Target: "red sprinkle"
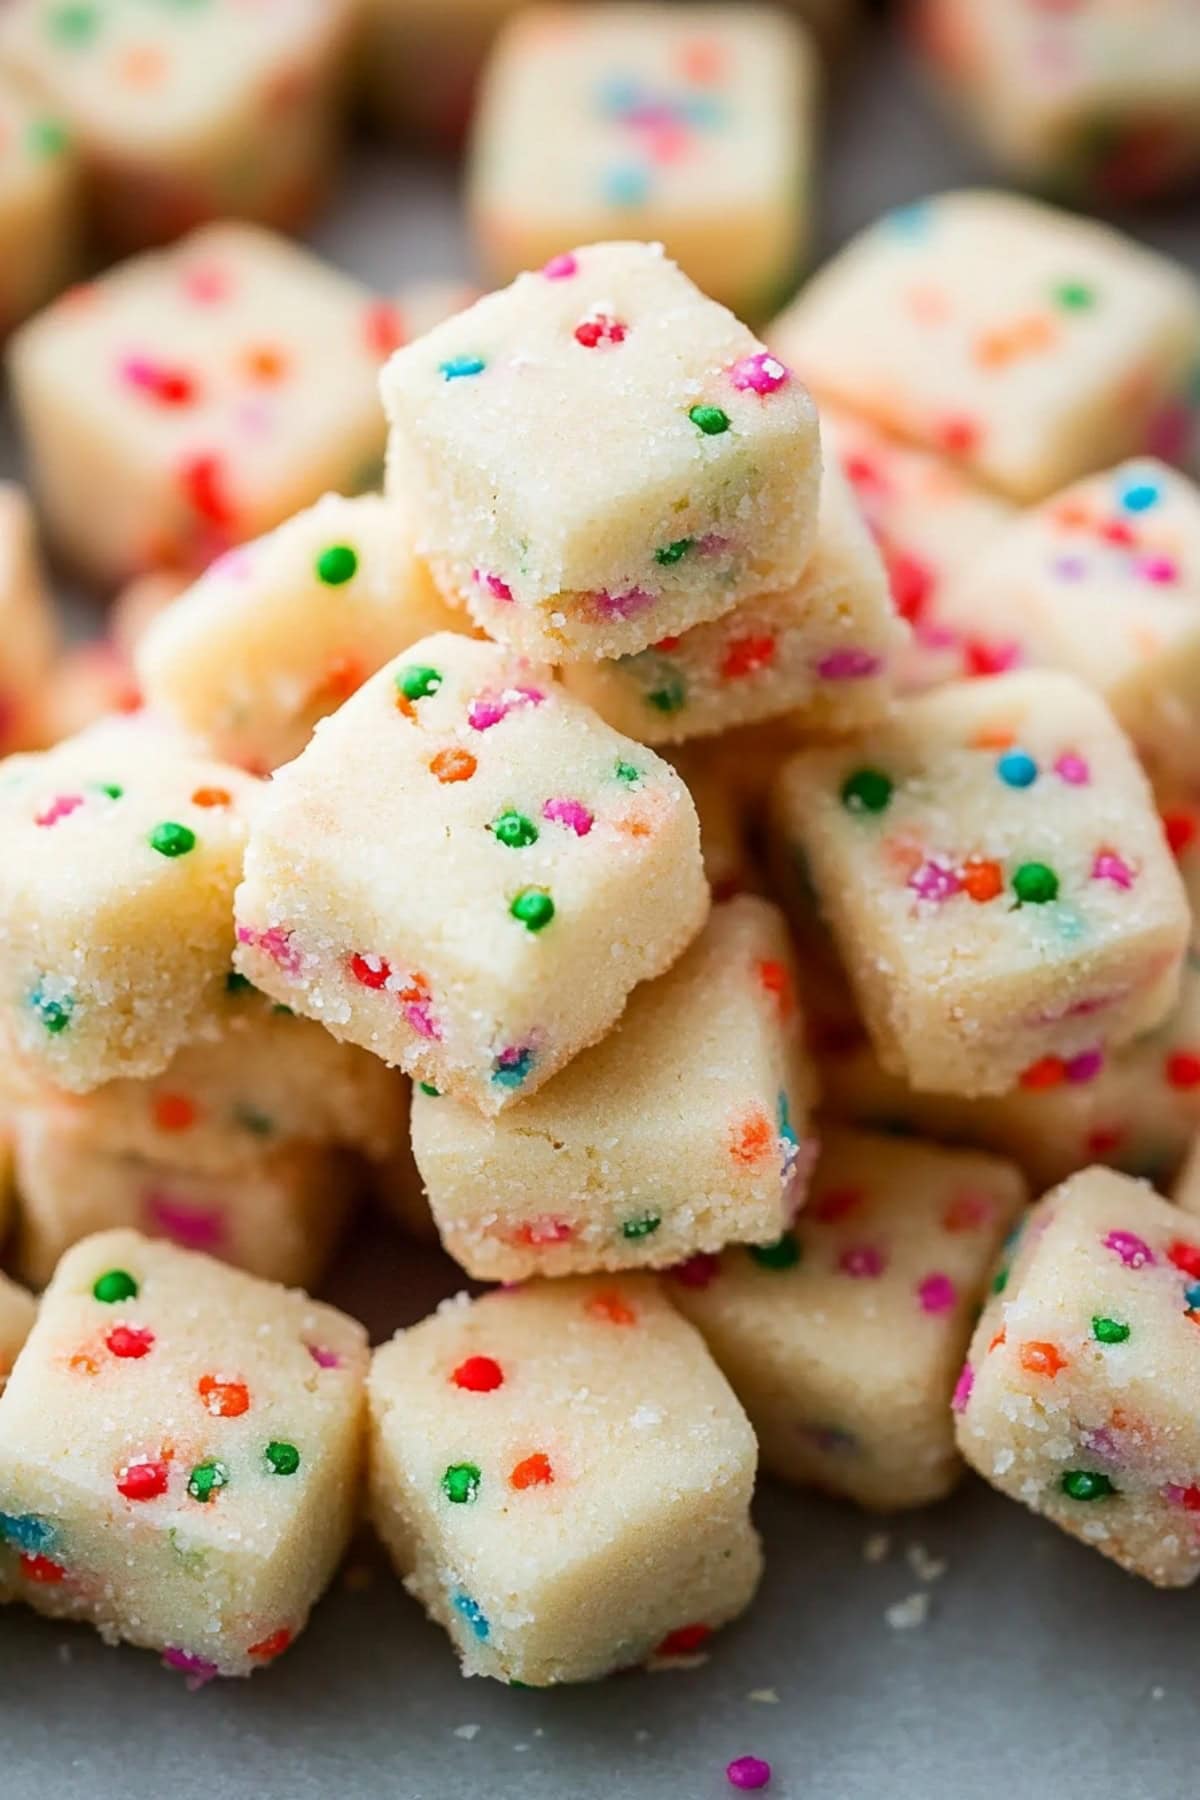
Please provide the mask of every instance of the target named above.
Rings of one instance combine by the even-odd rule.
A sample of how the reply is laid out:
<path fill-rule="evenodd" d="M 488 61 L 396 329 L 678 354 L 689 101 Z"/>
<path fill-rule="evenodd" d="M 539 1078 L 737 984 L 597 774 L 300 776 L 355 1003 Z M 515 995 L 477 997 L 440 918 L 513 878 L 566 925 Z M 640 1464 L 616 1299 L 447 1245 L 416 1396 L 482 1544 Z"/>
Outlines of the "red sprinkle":
<path fill-rule="evenodd" d="M 132 1327 L 125 1325 L 118 1325 L 109 1332 L 105 1340 L 107 1348 L 115 1356 L 122 1359 L 141 1359 L 149 1353 L 155 1342 L 154 1333 L 147 1328 Z"/>
<path fill-rule="evenodd" d="M 474 1355 L 467 1358 L 454 1369 L 451 1379 L 458 1388 L 475 1393 L 493 1392 L 503 1384 L 504 1378 L 502 1369 L 498 1362 L 486 1355 Z"/>
<path fill-rule="evenodd" d="M 375 357 L 381 360 L 388 358 L 408 340 L 400 312 L 395 305 L 385 300 L 379 300 L 369 305 L 364 316 L 364 335 L 368 350 Z"/>
<path fill-rule="evenodd" d="M 21 1573 L 29 1580 L 42 1585 L 57 1585 L 66 1579 L 66 1569 L 61 1565 L 40 1554 L 23 1553 L 20 1557 Z"/>
<path fill-rule="evenodd" d="M 576 327 L 574 333 L 575 340 L 583 347 L 594 348 L 604 343 L 618 344 L 624 341 L 629 330 L 625 323 L 602 311 L 598 311 L 581 321 Z"/>
<path fill-rule="evenodd" d="M 707 1624 L 696 1622 L 677 1628 L 669 1633 L 656 1648 L 655 1654 L 661 1656 L 684 1655 L 698 1651 L 713 1636 L 713 1628 Z"/>
<path fill-rule="evenodd" d="M 1176 1051 L 1169 1055 L 1166 1062 L 1166 1079 L 1173 1088 L 1188 1089 L 1200 1086 L 1200 1053 L 1185 1051 Z"/>
<path fill-rule="evenodd" d="M 1167 1252 L 1168 1260 L 1179 1270 L 1193 1279 L 1200 1279 L 1200 1246 L 1181 1239 L 1172 1240 Z"/>
<path fill-rule="evenodd" d="M 165 1461 L 133 1463 L 118 1472 L 116 1482 L 118 1492 L 131 1501 L 147 1501 L 162 1495 L 167 1491 L 169 1470 Z"/>
<path fill-rule="evenodd" d="M 351 974 L 357 982 L 367 988 L 376 990 L 384 988 L 391 976 L 391 971 L 386 959 L 376 958 L 370 960 L 355 952 L 350 959 Z"/>
<path fill-rule="evenodd" d="M 288 1627 L 282 1627 L 248 1648 L 248 1655 L 264 1660 L 275 1658 L 287 1649 L 293 1640 L 293 1633 Z"/>

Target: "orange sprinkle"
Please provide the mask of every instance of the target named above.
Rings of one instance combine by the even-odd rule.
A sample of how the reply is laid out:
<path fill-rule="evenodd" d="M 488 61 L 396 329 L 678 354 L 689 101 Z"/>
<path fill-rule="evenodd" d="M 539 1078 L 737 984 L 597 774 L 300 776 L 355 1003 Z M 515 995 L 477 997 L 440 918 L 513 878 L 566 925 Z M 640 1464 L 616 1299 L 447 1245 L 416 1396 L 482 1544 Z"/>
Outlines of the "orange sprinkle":
<path fill-rule="evenodd" d="M 292 1642 L 293 1634 L 289 1628 L 283 1627 L 248 1648 L 248 1654 L 260 1659 L 272 1659 L 287 1649 Z"/>
<path fill-rule="evenodd" d="M 438 781 L 444 784 L 452 784 L 470 780 L 475 773 L 478 765 L 474 754 L 461 746 L 450 746 L 439 751 L 430 759 L 429 769 Z"/>
<path fill-rule="evenodd" d="M 721 43 L 714 38 L 696 38 L 682 46 L 679 55 L 680 68 L 688 80 L 698 84 L 708 84 L 720 79 L 726 65 L 726 53 Z"/>
<path fill-rule="evenodd" d="M 262 345 L 252 347 L 245 352 L 242 361 L 246 373 L 251 380 L 267 385 L 273 385 L 281 381 L 288 373 L 289 359 L 286 353 L 276 346 Z"/>
<path fill-rule="evenodd" d="M 996 861 L 972 859 L 965 864 L 960 874 L 961 885 L 972 901 L 983 904 L 995 898 L 1003 891 L 1003 878 L 1000 866 Z"/>
<path fill-rule="evenodd" d="M 197 1386 L 197 1391 L 207 1412 L 213 1417 L 234 1418 L 241 1416 L 250 1409 L 250 1395 L 247 1386 L 240 1381 L 222 1381 L 211 1375 L 201 1376 Z"/>
<path fill-rule="evenodd" d="M 192 804 L 204 808 L 224 807 L 232 804 L 232 794 L 223 787 L 199 787 L 191 795 Z"/>
<path fill-rule="evenodd" d="M 771 1122 L 761 1110 L 756 1110 L 732 1127 L 730 1149 L 735 1160 L 745 1165 L 753 1165 L 770 1152 L 774 1139 L 774 1132 Z"/>
<path fill-rule="evenodd" d="M 1027 1341 L 1020 1347 L 1020 1366 L 1028 1373 L 1054 1378 L 1062 1370 L 1068 1367 L 1068 1361 L 1053 1343 L 1042 1341 Z"/>
<path fill-rule="evenodd" d="M 118 79 L 128 86 L 147 88 L 154 86 L 161 82 L 167 72 L 167 59 L 160 47 L 150 44 L 131 46 L 120 59 L 118 67 Z"/>
<path fill-rule="evenodd" d="M 1030 1091 L 1044 1091 L 1057 1086 L 1065 1079 L 1065 1066 L 1061 1058 L 1050 1055 L 1040 1059 L 1023 1071 L 1019 1079 L 1019 1085 L 1024 1089 Z"/>
<path fill-rule="evenodd" d="M 179 1132 L 187 1130 L 195 1123 L 197 1116 L 197 1107 L 187 1095 L 172 1093 L 161 1093 L 154 1098 L 152 1110 L 154 1124 L 158 1130 L 166 1132 Z"/>
<path fill-rule="evenodd" d="M 88 1350 L 80 1350 L 75 1352 L 68 1358 L 67 1367 L 70 1372 L 78 1374 L 97 1375 L 99 1368 L 99 1363 L 95 1354 Z"/>
<path fill-rule="evenodd" d="M 791 975 L 786 965 L 776 959 L 763 959 L 757 963 L 757 975 L 762 988 L 776 1000 L 781 1015 L 785 1020 L 794 1012 L 795 1000 Z"/>
<path fill-rule="evenodd" d="M 362 659 L 349 653 L 332 658 L 327 666 L 326 676 L 320 691 L 338 699 L 346 699 L 356 692 L 366 678 L 366 672 Z"/>
<path fill-rule="evenodd" d="M 1002 1327 L 993 1337 L 988 1346 L 988 1352 L 989 1354 L 998 1348 L 1004 1345 L 1006 1341 L 1006 1330 Z"/>
<path fill-rule="evenodd" d="M 618 830 L 633 838 L 644 838 L 652 835 L 654 828 L 653 822 L 642 812 L 629 812 L 617 818 L 615 822 Z"/>
<path fill-rule="evenodd" d="M 616 1325 L 633 1325 L 636 1321 L 636 1313 L 620 1293 L 614 1290 L 607 1290 L 596 1294 L 587 1302 L 586 1309 L 592 1316 Z"/>
<path fill-rule="evenodd" d="M 522 1490 L 535 1486 L 552 1484 L 555 1478 L 552 1466 L 548 1457 L 542 1452 L 535 1452 L 516 1464 L 510 1473 L 510 1482 L 513 1488 Z"/>
<path fill-rule="evenodd" d="M 1011 747 L 1015 741 L 1015 731 L 1010 725 L 998 724 L 981 726 L 969 741 L 971 748 L 1004 750 Z"/>

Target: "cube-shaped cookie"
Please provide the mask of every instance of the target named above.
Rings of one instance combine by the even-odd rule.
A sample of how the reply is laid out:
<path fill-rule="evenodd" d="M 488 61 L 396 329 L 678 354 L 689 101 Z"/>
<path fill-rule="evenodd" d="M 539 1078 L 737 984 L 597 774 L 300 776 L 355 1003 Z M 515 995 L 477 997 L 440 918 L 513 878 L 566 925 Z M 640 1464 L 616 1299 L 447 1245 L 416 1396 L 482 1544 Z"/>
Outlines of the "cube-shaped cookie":
<path fill-rule="evenodd" d="M 74 273 L 80 252 L 78 161 L 71 136 L 60 120 L 0 73 L 0 336 L 53 296 Z"/>
<path fill-rule="evenodd" d="M 252 226 L 219 225 L 196 232 L 168 251 L 138 257 L 65 296 L 17 333 L 10 352 L 14 392 L 46 520 L 63 554 L 97 583 L 117 585 L 150 566 L 172 565 L 198 569 L 227 547 L 270 529 L 330 488 L 353 492 L 375 480 L 385 435 L 377 391 L 377 368 L 396 343 L 393 309 L 307 252 Z"/>
<path fill-rule="evenodd" d="M 146 6 L 142 0 L 85 0 L 85 4 L 60 4 L 53 0 L 9 0 L 0 30 L 0 62 L 56 108 L 79 144 L 88 181 L 89 213 L 97 227 L 120 249 L 166 240 L 210 218 L 241 216 L 297 230 L 327 189 L 338 145 L 340 89 L 355 11 L 353 0 L 286 0 L 281 4 L 247 6 L 236 0 Z"/>
<path fill-rule="evenodd" d="M 620 659 L 567 665 L 566 683 L 615 726 L 646 742 L 658 744 L 709 734 L 787 714 L 794 729 L 819 732 L 856 730 L 873 723 L 888 710 L 895 672 L 909 637 L 894 611 L 884 567 L 852 494 L 835 461 L 824 468 L 816 546 L 805 572 L 794 589 L 745 601 L 721 617 Z"/>
<path fill-rule="evenodd" d="M 388 486 L 416 520 L 418 543 L 446 592 L 459 595 L 490 634 L 548 661 L 625 654 L 727 611 L 741 599 L 794 584 L 804 570 L 815 534 L 820 456 L 815 410 L 802 385 L 725 309 L 706 299 L 654 245 L 615 242 L 564 253 L 399 351 L 385 370 L 382 389 L 390 423 Z"/>
<path fill-rule="evenodd" d="M 124 1227 L 211 1255 L 264 1279 L 309 1286 L 324 1273 L 355 1193 L 355 1174 L 347 1159 L 327 1147 L 310 1143 L 240 1155 L 226 1167 L 197 1166 L 110 1148 L 85 1111 L 62 1101 L 21 1108 L 11 1125 L 18 1200 L 15 1259 L 22 1275 L 37 1287 L 49 1280 L 60 1257 L 73 1245 L 96 1231 Z"/>
<path fill-rule="evenodd" d="M 101 725 L 44 753 L 11 758 L 0 779 L 0 1033 L 35 1073 L 60 1087 L 81 1093 L 119 1076 L 156 1076 L 186 1040 L 216 1027 L 233 949 L 232 898 L 241 870 L 248 812 L 256 784 L 236 769 L 203 757 L 166 733 L 133 720 Z"/>
<path fill-rule="evenodd" d="M 1002 666 L 1042 665 L 1068 669 L 1102 694 L 1156 777 L 1174 781 L 1200 778 L 1200 489 L 1154 460 L 1135 460 L 1077 484 L 1016 520 L 989 544 L 987 553 L 947 584 L 938 620 L 965 633 L 987 630 Z"/>
<path fill-rule="evenodd" d="M 1044 1058 L 1070 1059 L 1116 1047 L 1161 1023 L 1176 1000 L 1191 916 L 1145 777 L 1104 703 L 1073 677 L 1047 671 L 946 686 L 900 706 L 894 720 L 860 741 L 800 754 L 783 771 L 775 794 L 775 827 L 780 860 L 803 856 L 883 1065 L 919 1088 L 965 1096 L 1004 1093 Z"/>
<path fill-rule="evenodd" d="M 568 244 L 618 238 L 657 240 L 706 294 L 747 317 L 761 319 L 791 289 L 808 237 L 816 65 L 800 26 L 781 12 L 757 6 L 612 5 L 601 4 L 527 7 L 508 24 L 488 65 L 475 126 L 468 201 L 485 264 L 497 282 L 542 265 Z"/>
<path fill-rule="evenodd" d="M 678 775 L 651 752 L 614 733 L 539 667 L 496 645 L 441 633 L 423 640 L 378 673 L 320 729 L 300 757 L 277 773 L 258 806 L 237 906 L 238 968 L 265 992 L 435 1086 L 493 1113 L 537 1087 L 614 1023 L 636 983 L 664 972 L 701 928 L 708 906 L 695 810 Z"/>
<path fill-rule="evenodd" d="M 32 508 L 22 489 L 11 483 L 0 483 L 0 755 L 42 741 L 44 692 L 57 644 L 57 631 L 38 556 Z"/>
<path fill-rule="evenodd" d="M 833 259 L 768 333 L 772 344 L 816 390 L 929 449 L 951 456 L 985 481 L 1020 501 L 1038 501 L 1078 477 L 1142 451 L 1186 462 L 1195 430 L 1193 381 L 1200 356 L 1200 288 L 1184 269 L 1107 228 L 1012 195 L 961 191 L 937 196 L 887 215 Z"/>
<path fill-rule="evenodd" d="M 474 1278 L 512 1280 L 530 1276 L 667 1265 L 732 1242 L 773 1242 L 788 1225 L 802 1200 L 816 1144 L 806 1137 L 813 1089 L 795 991 L 794 966 L 784 919 L 768 902 L 747 895 L 716 908 L 700 937 L 666 975 L 636 991 L 616 1027 L 533 1096 L 489 1120 L 470 1105 L 418 1089 L 413 1098 L 413 1147 L 443 1244 Z"/>
<path fill-rule="evenodd" d="M 12 1368 L 33 1324 L 37 1309 L 34 1297 L 25 1289 L 0 1273 L 0 1394 L 2 1394 Z"/>
<path fill-rule="evenodd" d="M 356 1517 L 361 1476 L 366 1335 L 359 1323 L 309 1298 L 127 1230 L 89 1237 L 61 1261 L 0 1404 L 0 1584 L 44 1614 L 89 1621 L 106 1637 L 159 1650 L 167 1664 L 194 1677 L 249 1674 L 288 1648 L 335 1570 Z"/>
<path fill-rule="evenodd" d="M 960 1473 L 949 1403 L 971 1328 L 998 1247 L 1027 1194 L 1016 1166 L 995 1158 L 913 1141 L 835 1130 L 824 1136 L 809 1203 L 794 1228 L 769 1247 L 736 1249 L 683 1264 L 666 1283 L 671 1299 L 695 1322 L 746 1408 L 760 1441 L 764 1468 L 790 1482 L 818 1486 L 882 1510 L 928 1503 L 949 1491 Z"/>
<path fill-rule="evenodd" d="M 1006 666 L 991 620 L 977 622 L 974 631 L 948 627 L 941 618 L 941 599 L 956 576 L 969 568 L 1015 514 L 1015 507 L 986 491 L 951 461 L 892 438 L 865 419 L 838 406 L 821 406 L 822 437 L 827 459 L 836 458 L 846 475 L 884 561 L 896 610 L 913 630 L 897 661 L 896 678 L 901 692 L 918 691 L 956 677 L 999 673 Z"/>
<path fill-rule="evenodd" d="M 762 1558 L 748 1512 L 757 1450 L 749 1423 L 696 1332 L 668 1305 L 648 1276 L 619 1279 L 540 1282 L 473 1301 L 463 1294 L 374 1354 L 369 1383 L 372 1520 L 412 1593 L 450 1634 L 466 1671 L 535 1686 L 591 1679 L 663 1652 L 697 1648 L 721 1625 L 745 1609 L 757 1584 Z"/>
<path fill-rule="evenodd" d="M 417 639 L 457 624 L 415 554 L 400 510 L 374 494 L 348 499 L 330 494 L 262 539 L 227 553 L 153 623 L 137 650 L 136 664 L 147 701 L 229 760 L 265 772 L 300 754 L 318 719 L 335 710 L 370 674 Z"/>
<path fill-rule="evenodd" d="M 1200 166 L 1200 42 L 1192 0 L 1088 0 L 1083 4 L 1028 4 L 1026 0 L 916 0 L 909 15 L 917 49 L 941 85 L 954 112 L 1004 169 L 1020 181 L 1101 203 L 1137 201 L 1179 183 Z"/>
<path fill-rule="evenodd" d="M 970 1464 L 998 1488 L 1124 1566 L 1160 1586 L 1187 1586 L 1200 1572 L 1200 1438 L 1194 1402 L 1200 1375 L 1200 1232 L 1196 1220 L 1129 1178 L 1093 1167 L 1054 1190 L 1030 1213 L 1010 1264 L 996 1278 L 994 1295 L 979 1321 L 955 1394 L 958 1445 Z"/>

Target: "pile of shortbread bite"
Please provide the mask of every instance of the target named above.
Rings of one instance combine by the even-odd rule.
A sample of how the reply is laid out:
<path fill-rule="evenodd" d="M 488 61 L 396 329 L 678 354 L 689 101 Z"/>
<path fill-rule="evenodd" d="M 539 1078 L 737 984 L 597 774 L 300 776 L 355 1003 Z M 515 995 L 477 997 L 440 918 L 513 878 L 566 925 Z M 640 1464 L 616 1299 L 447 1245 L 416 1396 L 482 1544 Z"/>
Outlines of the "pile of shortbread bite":
<path fill-rule="evenodd" d="M 1200 290 L 1184 271 L 1113 231 L 1035 202 L 986 191 L 943 194 L 883 218 L 838 254 L 759 339 L 653 244 L 631 237 L 559 249 L 511 284 L 407 338 L 396 308 L 254 225 L 209 225 L 61 297 L 15 334 L 9 368 L 38 503 L 59 554 L 120 597 L 106 644 L 60 653 L 24 493 L 5 490 L 0 517 L 0 937 L 0 1205 L 19 1284 L 0 1287 L 0 1595 L 153 1649 L 194 1680 L 253 1672 L 289 1647 L 330 1579 L 364 1508 L 410 1591 L 446 1629 L 466 1671 L 541 1686 L 695 1650 L 751 1602 L 762 1568 L 750 1507 L 757 1469 L 884 1511 L 944 1496 L 965 1466 L 1155 1584 L 1187 1585 L 1200 1565 L 1200 1067 L 1200 978 L 1188 894 L 1200 895 L 1200 494 L 1181 469 L 1195 453 Z M 361 1324 L 312 1298 L 364 1188 L 479 1284 L 371 1354 Z M 387 430 L 383 491 L 316 493 L 363 486 Z"/>

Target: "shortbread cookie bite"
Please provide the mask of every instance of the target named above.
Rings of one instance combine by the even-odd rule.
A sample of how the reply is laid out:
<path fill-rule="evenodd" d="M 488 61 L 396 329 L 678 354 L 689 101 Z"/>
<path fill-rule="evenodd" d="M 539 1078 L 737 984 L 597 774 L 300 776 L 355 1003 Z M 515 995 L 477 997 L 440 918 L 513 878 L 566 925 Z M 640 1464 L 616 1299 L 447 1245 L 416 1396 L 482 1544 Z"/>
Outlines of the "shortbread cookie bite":
<path fill-rule="evenodd" d="M 92 1236 L 60 1263 L 0 1405 L 0 1580 L 12 1594 L 52 1617 L 86 1620 L 106 1636 L 160 1651 L 166 1664 L 196 1679 L 249 1674 L 279 1656 L 297 1636 L 336 1568 L 355 1520 L 361 1475 L 366 1337 L 362 1327 L 331 1307 L 127 1230 Z"/>
<path fill-rule="evenodd" d="M 566 683 L 615 726 L 644 742 L 659 744 L 710 734 L 786 714 L 796 731 L 845 731 L 863 728 L 884 716 L 892 696 L 895 669 L 909 638 L 894 610 L 883 563 L 839 467 L 832 461 L 824 466 L 816 546 L 805 573 L 793 589 L 745 601 L 721 617 L 621 659 L 567 665 Z"/>
<path fill-rule="evenodd" d="M 137 651 L 136 664 L 147 701 L 229 760 L 265 772 L 300 754 L 318 719 L 335 710 L 373 672 L 415 640 L 442 629 L 454 629 L 461 618 L 444 605 L 423 565 L 417 560 L 401 510 L 374 494 L 348 499 L 330 494 L 262 539 L 226 554 L 154 622 Z"/>
<path fill-rule="evenodd" d="M 74 275 L 80 254 L 78 160 L 71 133 L 58 118 L 0 72 L 0 336 L 49 299 Z"/>
<path fill-rule="evenodd" d="M 39 500 L 60 552 L 97 584 L 116 586 L 149 567 L 168 565 L 198 570 L 228 546 L 262 534 L 330 489 L 355 492 L 376 480 L 386 434 L 377 394 L 377 371 L 396 343 L 394 309 L 302 248 L 253 227 L 229 224 L 196 231 L 168 251 L 138 257 L 62 298 L 16 334 L 9 359 L 16 403 L 30 453 Z"/>
<path fill-rule="evenodd" d="M 23 490 L 14 483 L 0 482 L 0 754 L 41 741 L 44 688 L 58 644 L 58 632 L 40 564 L 33 511 Z"/>
<path fill-rule="evenodd" d="M 207 219 L 239 215 L 293 230 L 302 225 L 326 190 L 338 147 L 340 90 L 355 11 L 352 0 L 283 0 L 283 4 L 246 6 L 231 0 L 146 7 L 140 0 L 87 0 L 87 4 L 48 4 L 46 0 L 10 0 L 0 31 L 0 62 L 56 108 L 80 146 L 88 179 L 89 210 L 97 227 L 122 250 L 166 240 Z"/>
<path fill-rule="evenodd" d="M 970 1464 L 992 1484 L 1133 1572 L 1162 1587 L 1186 1586 L 1200 1574 L 1200 1443 L 1194 1403 L 1200 1372 L 1200 1233 L 1196 1221 L 1129 1178 L 1092 1167 L 1051 1192 L 1030 1214 L 1010 1263 L 997 1274 L 994 1295 L 979 1321 L 955 1394 L 958 1445 Z"/>
<path fill-rule="evenodd" d="M 752 319 L 764 317 L 794 284 L 808 232 L 817 64 L 797 21 L 767 7 L 599 4 L 526 7 L 506 27 L 488 65 L 475 128 L 467 198 L 482 256 L 496 282 L 540 266 L 570 243 L 630 237 L 659 242 L 705 294 Z"/>
<path fill-rule="evenodd" d="M 0 1394 L 2 1394 L 12 1368 L 33 1324 L 37 1309 L 35 1298 L 26 1289 L 0 1273 Z"/>
<path fill-rule="evenodd" d="M 533 1096 L 489 1120 L 470 1105 L 418 1088 L 413 1097 L 413 1146 L 442 1242 L 468 1273 L 478 1279 L 515 1280 L 531 1275 L 666 1266 L 731 1242 L 774 1242 L 800 1206 L 815 1150 L 807 1120 L 813 1096 L 787 928 L 776 907 L 745 895 L 715 909 L 703 933 L 667 975 L 636 990 L 616 1027 Z"/>
<path fill-rule="evenodd" d="M 240 873 L 254 782 L 233 768 L 196 754 L 184 742 L 138 721 L 103 724 L 44 753 L 11 759 L 3 766 L 0 805 L 0 1033 L 37 1076 L 80 1094 L 118 1076 L 156 1076 L 188 1039 L 217 1028 L 233 949 L 232 898 Z"/>
<path fill-rule="evenodd" d="M 803 386 L 731 314 L 704 297 L 654 245 L 612 242 L 560 254 L 396 354 L 382 378 L 390 426 L 388 487 L 416 519 L 418 544 L 445 590 L 459 596 L 490 634 L 549 662 L 626 654 L 727 611 L 741 600 L 796 583 L 812 550 L 821 458 L 815 410 Z"/>
<path fill-rule="evenodd" d="M 344 1225 L 355 1190 L 355 1175 L 346 1157 L 313 1142 L 238 1156 L 225 1167 L 194 1165 L 111 1148 L 102 1119 L 97 1126 L 86 1109 L 62 1100 L 21 1108 L 12 1125 L 18 1200 L 15 1258 L 21 1274 L 37 1287 L 46 1284 L 65 1251 L 96 1231 L 124 1226 L 214 1256 L 261 1278 L 306 1286 L 322 1276 Z"/>
<path fill-rule="evenodd" d="M 1102 203 L 1139 201 L 1180 182 L 1200 166 L 1200 41 L 1191 0 L 1089 0 L 1083 5 L 1027 5 L 1008 0 L 916 0 L 910 15 L 915 43 L 966 128 L 1016 179 Z"/>
<path fill-rule="evenodd" d="M 1040 500 L 1080 476 L 1142 452 L 1186 462 L 1195 430 L 1192 386 L 1200 352 L 1200 287 L 1179 265 L 1098 224 L 1010 195 L 983 191 L 942 194 L 886 215 L 830 262 L 768 332 L 769 341 L 819 394 L 860 411 L 919 445 L 952 457 L 982 480 L 1021 502 Z"/>
<path fill-rule="evenodd" d="M 1133 460 L 1075 485 L 1015 521 L 946 589 L 939 617 L 950 629 L 990 633 L 995 659 L 1007 667 L 1030 664 L 1068 669 L 1102 694 L 1156 779 L 1200 780 L 1200 491 L 1188 479 L 1154 460 Z"/>
<path fill-rule="evenodd" d="M 840 747 L 801 753 L 783 771 L 775 794 L 776 853 L 783 862 L 804 857 L 883 1066 L 919 1088 L 967 1096 L 1004 1093 L 1046 1057 L 1070 1059 L 1115 1048 L 1162 1022 L 1176 1000 L 1191 916 L 1145 777 L 1103 702 L 1072 677 L 1046 671 L 952 685 L 901 705 L 893 723 Z"/>
<path fill-rule="evenodd" d="M 499 646 L 445 633 L 423 640 L 383 669 L 318 730 L 304 754 L 277 774 L 258 805 L 237 905 L 237 967 L 265 993 L 490 1115 L 535 1089 L 613 1025 L 636 983 L 664 972 L 701 928 L 708 908 L 695 809 L 676 773 L 648 750 L 616 734 L 553 681 L 552 673 Z"/>
<path fill-rule="evenodd" d="M 796 1226 L 770 1246 L 728 1249 L 721 1258 L 695 1258 L 669 1276 L 665 1291 L 698 1327 L 746 1408 L 759 1438 L 764 1468 L 786 1481 L 817 1486 L 880 1511 L 925 1504 L 946 1495 L 961 1473 L 949 1401 L 999 1244 L 1028 1195 L 1017 1167 L 999 1159 L 919 1142 L 834 1130 L 824 1137 L 808 1205 Z"/>
<path fill-rule="evenodd" d="M 372 1520 L 412 1593 L 451 1637 L 466 1672 L 534 1686 L 592 1679 L 663 1653 L 695 1650 L 750 1603 L 762 1561 L 749 1513 L 757 1447 L 746 1417 L 697 1334 L 664 1300 L 648 1276 L 627 1276 L 619 1280 L 539 1282 L 472 1301 L 463 1293 L 374 1354 L 369 1383 Z"/>

